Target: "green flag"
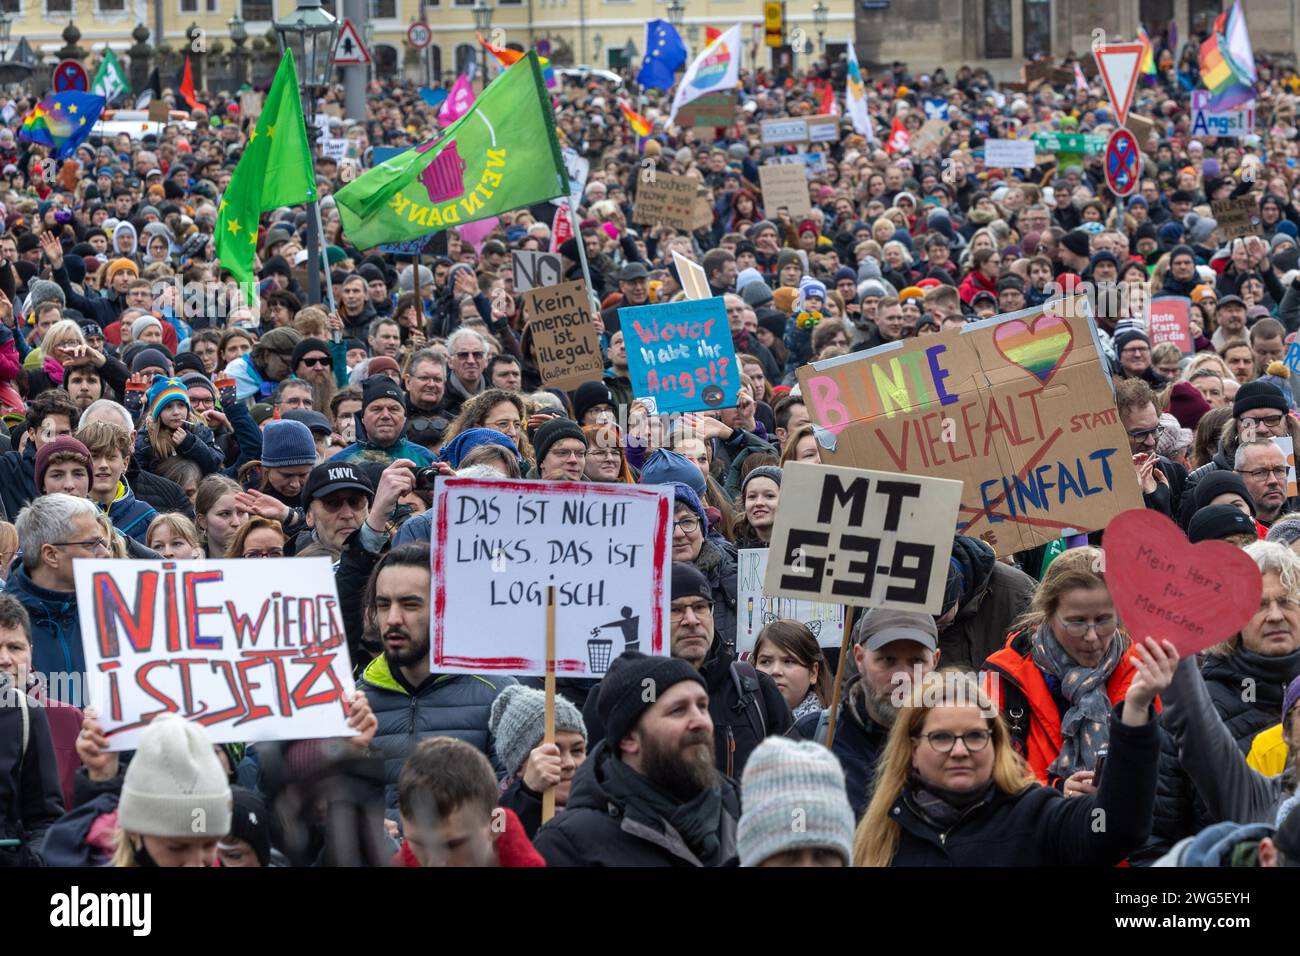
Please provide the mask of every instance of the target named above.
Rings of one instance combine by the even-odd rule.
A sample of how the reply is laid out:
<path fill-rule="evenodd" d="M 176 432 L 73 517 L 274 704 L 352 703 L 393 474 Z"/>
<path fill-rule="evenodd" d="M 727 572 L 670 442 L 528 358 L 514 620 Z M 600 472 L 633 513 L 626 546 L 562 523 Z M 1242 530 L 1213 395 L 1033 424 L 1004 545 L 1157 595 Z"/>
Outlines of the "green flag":
<path fill-rule="evenodd" d="M 112 50 L 106 48 L 92 83 L 91 92 L 103 96 L 109 105 L 119 96 L 130 92 L 130 87 L 124 71 Z"/>
<path fill-rule="evenodd" d="M 272 209 L 314 201 L 317 197 L 313 168 L 301 106 L 298 80 L 292 53 L 286 49 L 257 122 L 220 203 L 215 235 L 216 247 L 221 264 L 243 283 L 253 279 L 252 267 L 261 213 Z"/>
<path fill-rule="evenodd" d="M 414 239 L 448 228 L 569 194 L 567 172 L 556 138 L 553 115 L 535 51 L 531 52 L 492 82 L 465 115 L 442 131 L 439 137 L 381 163 L 334 194 L 346 236 L 359 250 Z"/>

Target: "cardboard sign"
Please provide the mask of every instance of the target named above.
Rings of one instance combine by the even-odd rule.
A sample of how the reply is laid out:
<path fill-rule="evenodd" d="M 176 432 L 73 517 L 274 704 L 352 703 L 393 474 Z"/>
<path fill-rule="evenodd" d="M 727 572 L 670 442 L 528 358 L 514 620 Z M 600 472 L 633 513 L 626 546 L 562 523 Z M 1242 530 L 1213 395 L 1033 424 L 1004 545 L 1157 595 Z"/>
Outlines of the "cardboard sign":
<path fill-rule="evenodd" d="M 1212 200 L 1210 204 L 1213 217 L 1218 224 L 1217 233 L 1220 241 L 1231 239 L 1259 235 L 1261 223 L 1258 203 L 1251 194 L 1223 200 Z"/>
<path fill-rule="evenodd" d="M 700 205 L 697 200 L 701 183 L 693 177 L 676 175 L 656 170 L 653 178 L 641 180 L 638 184 L 633 215 L 633 223 L 649 225 L 661 224 L 688 232 L 700 227 L 711 220 L 711 211 L 707 219 L 702 217 Z"/>
<path fill-rule="evenodd" d="M 984 144 L 986 168 L 1023 168 L 1032 169 L 1035 165 L 1034 141 L 1028 140 L 988 139 Z"/>
<path fill-rule="evenodd" d="M 239 101 L 240 115 L 244 118 L 256 120 L 262 111 L 264 100 L 264 94 L 251 91 L 239 94 Z"/>
<path fill-rule="evenodd" d="M 1285 437 L 1272 437 L 1272 442 L 1283 451 L 1288 469 L 1287 482 L 1287 495 L 1290 499 L 1300 493 L 1297 486 L 1297 478 L 1294 443 L 1290 436 Z"/>
<path fill-rule="evenodd" d="M 791 218 L 797 220 L 806 216 L 812 211 L 807 178 L 804 170 L 795 165 L 763 165 L 759 170 L 764 208 L 773 214 L 782 207 L 786 208 Z"/>
<path fill-rule="evenodd" d="M 778 620 L 796 621 L 807 626 L 823 647 L 839 647 L 843 634 L 845 606 L 841 604 L 768 596 L 763 591 L 770 551 L 767 547 L 739 550 L 737 565 L 738 602 L 736 644 L 737 651 L 753 651 L 758 634 L 764 627 Z"/>
<path fill-rule="evenodd" d="M 563 280 L 565 274 L 559 253 L 512 250 L 511 255 L 514 287 L 517 293 L 545 287 L 559 285 Z"/>
<path fill-rule="evenodd" d="M 778 145 L 794 143 L 805 143 L 808 139 L 807 120 L 803 118 L 784 118 L 762 121 L 760 125 L 761 141 L 763 145 Z"/>
<path fill-rule="evenodd" d="M 1082 298 L 1074 298 L 952 330 L 802 367 L 797 374 L 811 420 L 831 432 L 822 442 L 823 462 L 959 479 L 965 484 L 957 533 L 984 539 L 1001 557 L 1069 535 L 1102 528 L 1118 510 L 1143 505 L 1127 442 Z"/>
<path fill-rule="evenodd" d="M 1190 298 L 1175 296 L 1160 296 L 1151 300 L 1147 332 L 1153 349 L 1160 344 L 1171 343 L 1178 345 L 1181 352 L 1186 355 L 1191 354 L 1194 349 L 1189 324 L 1191 304 Z"/>
<path fill-rule="evenodd" d="M 870 607 L 883 607 L 940 615 L 962 488 L 959 481 L 879 471 L 791 462 L 783 470 L 781 502 L 771 536 L 771 559 L 767 566 L 764 591 L 770 595 Z"/>
<path fill-rule="evenodd" d="M 668 655 L 673 492 L 670 486 L 454 478 L 438 480 L 433 494 L 431 668 L 440 673 L 502 672 L 543 677 L 546 671 L 546 588 L 556 586 L 556 673 L 580 677 L 602 677 L 612 660 L 627 649 L 651 655 Z"/>
<path fill-rule="evenodd" d="M 203 724 L 212 743 L 268 741 L 351 736 L 343 704 L 353 689 L 350 659 L 330 559 L 323 557 L 285 561 L 215 560 L 198 561 L 78 560 L 74 565 L 79 619 L 90 687 L 87 700 L 96 707 L 113 750 L 136 750 L 142 730 L 158 714 L 171 711 Z"/>
<path fill-rule="evenodd" d="M 1156 121 L 1131 111 L 1125 119 L 1124 126 L 1136 135 L 1139 144 L 1144 152 L 1149 148 L 1149 136 L 1157 127 Z"/>
<path fill-rule="evenodd" d="M 582 156 L 574 149 L 570 147 L 561 148 L 561 154 L 565 162 L 570 185 L 570 202 L 576 208 L 581 204 L 582 196 L 590 173 L 590 160 Z"/>
<path fill-rule="evenodd" d="M 686 104 L 679 109 L 675 119 L 676 125 L 682 129 L 693 128 L 709 128 L 729 126 L 733 121 L 738 100 L 734 93 L 715 93 L 701 97 Z"/>
<path fill-rule="evenodd" d="M 813 142 L 835 142 L 839 139 L 840 129 L 840 117 L 828 115 L 817 115 L 806 119 L 808 141 Z"/>
<path fill-rule="evenodd" d="M 150 101 L 147 108 L 147 117 L 150 122 L 156 122 L 167 123 L 170 117 L 170 108 L 165 100 L 155 99 Z"/>
<path fill-rule="evenodd" d="M 1255 112 L 1253 99 L 1247 106 L 1232 110 L 1220 112 L 1213 112 L 1208 105 L 1212 94 L 1207 90 L 1193 90 L 1191 96 L 1192 126 L 1190 136 L 1212 136 L 1241 138 L 1253 134 L 1255 126 Z"/>
<path fill-rule="evenodd" d="M 1138 508 L 1116 515 L 1107 527 L 1103 538 L 1107 584 L 1117 611 L 1130 638 L 1139 643 L 1149 636 L 1172 641 L 1183 657 L 1195 654 L 1239 632 L 1258 610 L 1263 585 L 1256 561 L 1240 549 L 1223 541 L 1206 541 L 1192 545 L 1170 518 L 1150 509 Z"/>
<path fill-rule="evenodd" d="M 794 166 L 804 170 L 806 180 L 813 180 L 818 174 L 826 172 L 827 166 L 826 154 L 819 152 L 801 152 L 796 154 L 771 157 L 765 161 L 765 166 Z"/>
<path fill-rule="evenodd" d="M 713 296 L 705 273 L 701 265 L 674 250 L 673 258 L 683 290 L 688 298 L 694 300 L 706 299 Z"/>
<path fill-rule="evenodd" d="M 946 119 L 928 119 L 920 130 L 913 134 L 910 140 L 910 148 L 913 154 L 920 154 L 939 146 L 950 135 L 952 130 L 951 125 Z"/>
<path fill-rule="evenodd" d="M 646 403 L 650 415 L 713 410 L 735 406 L 740 387 L 740 371 L 723 298 L 712 297 L 703 300 L 620 308 L 620 322 L 625 338 L 630 377 L 636 398 Z"/>
<path fill-rule="evenodd" d="M 525 303 L 531 316 L 528 327 L 531 331 L 537 363 L 545 387 L 571 391 L 584 382 L 600 380 L 603 374 L 603 358 L 590 307 L 585 282 L 580 280 L 531 290 L 525 292 Z"/>

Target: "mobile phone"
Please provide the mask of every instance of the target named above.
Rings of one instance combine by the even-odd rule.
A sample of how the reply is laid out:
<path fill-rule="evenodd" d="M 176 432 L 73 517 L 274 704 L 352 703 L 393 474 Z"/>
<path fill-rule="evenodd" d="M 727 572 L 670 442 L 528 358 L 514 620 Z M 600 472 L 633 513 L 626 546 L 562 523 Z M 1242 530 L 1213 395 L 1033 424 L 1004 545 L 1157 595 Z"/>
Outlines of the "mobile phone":
<path fill-rule="evenodd" d="M 1093 786 L 1099 788 L 1101 783 L 1103 769 L 1108 753 L 1108 749 L 1104 749 L 1098 752 L 1097 758 L 1094 770 Z"/>

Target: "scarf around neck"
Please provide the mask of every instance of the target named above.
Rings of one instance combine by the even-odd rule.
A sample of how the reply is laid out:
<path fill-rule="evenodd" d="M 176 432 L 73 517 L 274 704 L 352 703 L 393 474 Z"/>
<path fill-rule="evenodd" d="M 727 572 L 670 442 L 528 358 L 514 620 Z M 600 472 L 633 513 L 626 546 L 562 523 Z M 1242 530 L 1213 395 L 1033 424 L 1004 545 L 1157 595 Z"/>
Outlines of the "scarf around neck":
<path fill-rule="evenodd" d="M 716 865 L 721 846 L 719 831 L 723 809 L 720 786 L 715 785 L 706 789 L 689 801 L 682 803 L 662 791 L 646 777 L 628 767 L 612 753 L 603 762 L 603 782 L 606 792 L 623 807 L 626 815 L 637 822 L 662 830 L 664 824 L 671 826 L 682 838 L 701 863 L 707 866 Z"/>
<path fill-rule="evenodd" d="M 1062 779 L 1080 770 L 1091 770 L 1095 767 L 1097 753 L 1107 745 L 1111 705 L 1107 692 L 1107 683 L 1128 645 L 1128 641 L 1117 631 L 1101 661 L 1093 668 L 1083 667 L 1071 658 L 1052 633 L 1049 621 L 1044 621 L 1032 636 L 1032 660 L 1040 670 L 1058 679 L 1061 693 L 1069 705 L 1061 720 L 1062 747 L 1060 753 L 1048 769 Z"/>

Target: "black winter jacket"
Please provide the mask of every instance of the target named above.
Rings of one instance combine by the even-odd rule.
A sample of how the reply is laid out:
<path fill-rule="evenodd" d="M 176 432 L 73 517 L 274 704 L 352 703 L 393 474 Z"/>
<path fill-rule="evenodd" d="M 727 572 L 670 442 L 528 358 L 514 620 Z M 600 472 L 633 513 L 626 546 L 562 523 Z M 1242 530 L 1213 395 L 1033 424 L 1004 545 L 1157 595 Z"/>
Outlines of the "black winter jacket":
<path fill-rule="evenodd" d="M 831 751 L 839 760 L 845 775 L 847 795 L 856 819 L 861 819 L 869 805 L 874 786 L 874 777 L 879 757 L 885 746 L 890 729 L 882 726 L 869 716 L 864 705 L 862 680 L 859 674 L 851 672 L 845 684 L 844 693 L 845 704 L 841 706 Z"/>
<path fill-rule="evenodd" d="M 0 870 L 6 865 L 37 865 L 40 861 L 38 851 L 47 830 L 64 812 L 62 792 L 50 728 L 44 708 L 23 694 L 24 706 L 19 706 L 17 692 L 6 680 L 0 691 L 0 839 L 16 839 L 22 842 L 16 847 L 0 846 Z M 24 715 L 26 715 L 27 731 L 24 735 Z"/>
<path fill-rule="evenodd" d="M 1140 727 L 1123 725 L 1118 707 L 1112 714 L 1110 729 L 1110 751 L 1098 794 L 1066 799 L 1059 790 L 1036 784 L 1016 794 L 997 794 L 967 810 L 958 822 L 943 832 L 922 815 L 908 792 L 894 804 L 892 817 L 903 829 L 891 866 L 1115 866 L 1142 844 L 1150 831 L 1159 744 L 1157 717 Z M 1103 811 L 1105 826 L 1097 826 L 1097 810 Z"/>
<path fill-rule="evenodd" d="M 628 817 L 624 806 L 616 802 L 606 788 L 605 764 L 617 758 L 603 741 L 597 745 L 576 773 L 566 809 L 538 830 L 532 843 L 550 866 L 627 867 L 704 866 L 678 833 L 664 819 L 652 823 Z M 739 788 L 731 779 L 721 777 L 722 805 L 717 834 L 720 844 L 721 865 L 734 865 L 737 860 L 736 831 L 741 809 Z"/>

